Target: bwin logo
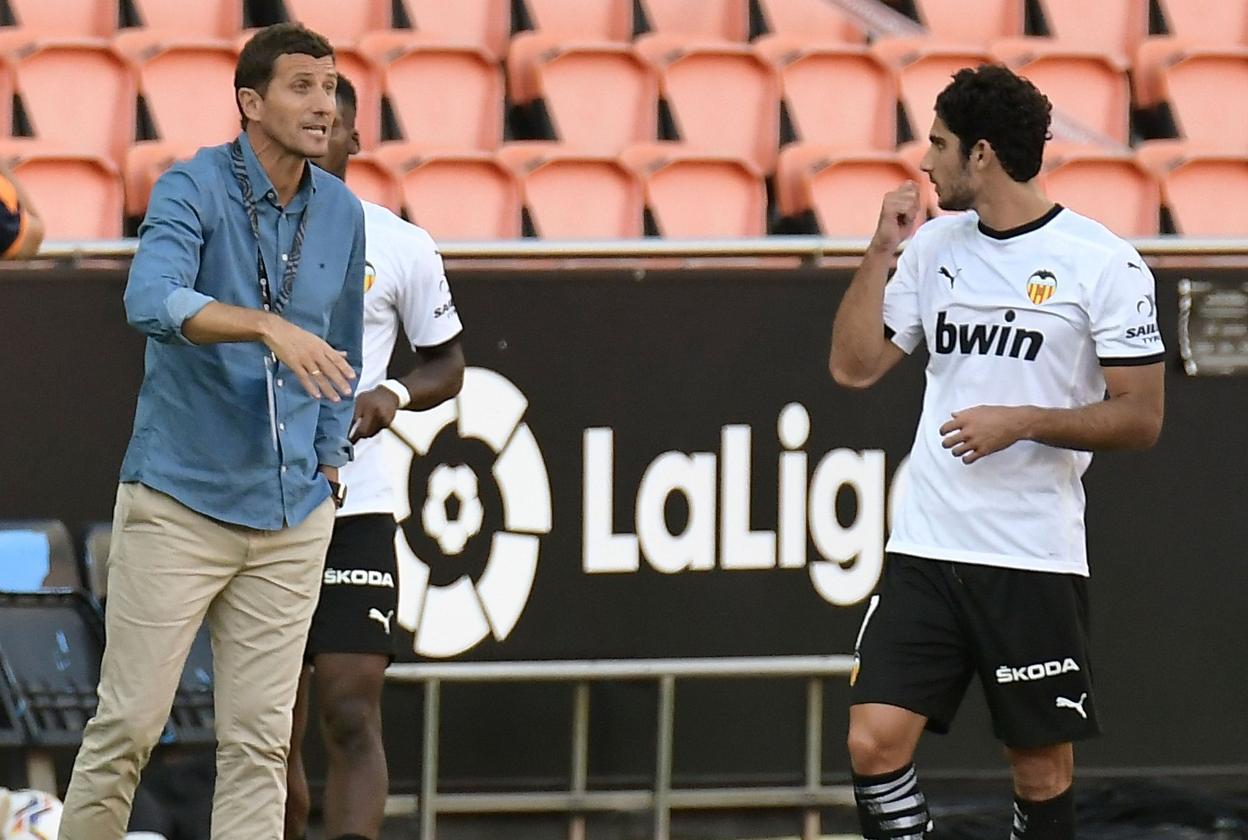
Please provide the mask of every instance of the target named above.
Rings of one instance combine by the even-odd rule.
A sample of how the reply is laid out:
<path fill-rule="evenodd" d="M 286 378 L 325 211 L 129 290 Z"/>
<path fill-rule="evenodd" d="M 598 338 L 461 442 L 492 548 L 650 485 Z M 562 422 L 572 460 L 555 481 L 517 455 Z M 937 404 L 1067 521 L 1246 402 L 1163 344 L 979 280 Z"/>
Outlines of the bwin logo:
<path fill-rule="evenodd" d="M 471 366 L 465 370 L 463 389 L 457 398 L 424 412 L 399 411 L 390 430 L 401 442 L 391 463 L 395 485 L 409 487 L 409 496 L 400 498 L 399 521 L 413 516 L 430 540 L 428 551 L 457 556 L 473 541 L 488 538 L 489 551 L 482 571 L 474 577 L 464 574 L 448 584 L 430 583 L 432 569 L 412 548 L 402 527 L 397 531 L 396 546 L 400 567 L 398 624 L 414 633 L 413 650 L 422 656 L 444 658 L 467 651 L 491 635 L 500 642 L 510 635 L 526 606 L 536 574 L 541 535 L 552 530 L 551 488 L 542 453 L 528 425 L 522 421 L 529 401 L 515 385 L 496 372 Z M 445 428 L 453 427 L 459 439 L 484 445 L 494 457 L 488 473 L 482 474 L 465 464 L 436 464 L 426 481 L 410 481 L 417 459 L 427 455 Z M 492 518 L 501 528 L 481 531 L 483 522 L 489 524 L 479 491 L 492 477 L 502 509 Z M 446 506 L 455 497 L 452 513 Z"/>
<path fill-rule="evenodd" d="M 1009 325 L 1017 318 L 1014 310 L 1007 310 L 1004 316 L 1006 324 L 957 324 L 948 320 L 946 311 L 941 310 L 937 315 L 935 349 L 938 354 L 950 354 L 958 352 L 964 355 L 989 355 L 1034 361 L 1043 345 L 1044 337 L 1041 332 Z"/>

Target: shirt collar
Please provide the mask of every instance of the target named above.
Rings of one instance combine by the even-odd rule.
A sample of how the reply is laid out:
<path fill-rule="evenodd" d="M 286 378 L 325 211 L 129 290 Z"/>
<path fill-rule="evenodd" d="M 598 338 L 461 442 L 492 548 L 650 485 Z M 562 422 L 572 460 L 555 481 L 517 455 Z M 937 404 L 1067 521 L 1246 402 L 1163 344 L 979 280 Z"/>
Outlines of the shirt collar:
<path fill-rule="evenodd" d="M 257 198 L 267 200 L 273 207 L 279 207 L 276 191 L 267 173 L 259 161 L 253 149 L 247 131 L 242 131 L 239 136 L 244 161 L 253 192 Z M 313 173 L 314 166 L 310 162 L 306 162 L 298 190 L 285 209 L 288 213 L 302 211 L 310 201 L 316 190 L 316 185 Z"/>

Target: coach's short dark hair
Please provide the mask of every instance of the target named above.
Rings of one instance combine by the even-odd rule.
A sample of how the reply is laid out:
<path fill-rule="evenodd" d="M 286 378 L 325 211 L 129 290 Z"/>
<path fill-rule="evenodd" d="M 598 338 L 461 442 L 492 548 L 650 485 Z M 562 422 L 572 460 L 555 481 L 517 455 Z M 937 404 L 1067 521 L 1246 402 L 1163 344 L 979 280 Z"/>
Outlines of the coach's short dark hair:
<path fill-rule="evenodd" d="M 355 87 L 346 76 L 339 74 L 337 78 L 336 98 L 339 108 L 348 108 L 353 112 L 357 111 L 357 95 Z"/>
<path fill-rule="evenodd" d="M 263 28 L 247 41 L 240 53 L 236 66 L 234 81 L 236 105 L 239 110 L 243 128 L 247 127 L 247 118 L 243 114 L 239 91 L 244 88 L 254 89 L 263 96 L 272 77 L 277 59 L 283 54 L 302 54 L 317 58 L 335 55 L 333 49 L 326 38 L 296 23 L 280 23 Z"/>
<path fill-rule="evenodd" d="M 966 68 L 956 72 L 952 81 L 936 98 L 936 114 L 959 140 L 962 155 L 968 158 L 973 145 L 982 139 L 990 144 L 1007 174 L 1016 181 L 1025 182 L 1035 177 L 1041 169 L 1044 143 L 1050 138 L 1051 102 L 1031 82 L 1001 65 L 985 64 L 976 69 Z"/>

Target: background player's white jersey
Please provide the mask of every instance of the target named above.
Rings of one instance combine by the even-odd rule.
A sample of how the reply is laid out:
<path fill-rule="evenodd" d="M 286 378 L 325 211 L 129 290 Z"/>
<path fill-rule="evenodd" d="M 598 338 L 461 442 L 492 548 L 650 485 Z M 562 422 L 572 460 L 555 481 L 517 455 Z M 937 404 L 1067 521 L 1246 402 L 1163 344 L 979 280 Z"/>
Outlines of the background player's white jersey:
<path fill-rule="evenodd" d="M 1034 570 L 1088 575 L 1082 477 L 1092 454 L 1022 441 L 967 466 L 943 447 L 939 429 L 955 411 L 981 405 L 1029 405 L 1070 409 L 1101 401 L 1106 387 L 1100 366 L 1156 363 L 1162 360 L 1163 344 L 1157 328 L 1154 278 L 1136 250 L 1096 222 L 1060 206 L 1035 223 L 1002 234 L 982 227 L 975 212 L 936 218 L 922 226 L 904 252 L 885 292 L 884 320 L 893 342 L 908 354 L 925 342 L 929 353 L 923 409 L 909 463 L 909 485 L 896 513 L 887 550 L 929 558 Z"/>
<path fill-rule="evenodd" d="M 454 338 L 462 329 L 435 243 L 424 230 L 403 220 L 384 207 L 362 200 L 366 231 L 366 266 L 362 373 L 358 381 L 357 394 L 372 389 L 385 379 L 401 322 L 413 348 L 438 346 Z M 385 467 L 392 447 L 402 446 L 391 434 L 383 433 L 355 444 L 354 460 L 341 470 L 341 479 L 348 487 L 347 500 L 337 516 L 396 512 L 396 487 L 392 487 Z"/>

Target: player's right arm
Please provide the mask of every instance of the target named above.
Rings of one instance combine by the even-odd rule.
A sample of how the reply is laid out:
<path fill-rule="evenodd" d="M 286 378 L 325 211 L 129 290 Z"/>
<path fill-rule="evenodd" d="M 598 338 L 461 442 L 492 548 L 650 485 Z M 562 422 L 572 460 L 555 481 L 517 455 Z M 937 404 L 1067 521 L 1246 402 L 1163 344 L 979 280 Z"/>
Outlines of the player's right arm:
<path fill-rule="evenodd" d="M 899 188 L 885 195 L 877 228 L 861 263 L 843 297 L 834 320 L 828 370 L 836 383 L 844 387 L 861 389 L 872 386 L 905 355 L 904 351 L 887 336 L 884 315 L 885 288 L 894 254 L 901 243 L 916 227 L 920 210 L 918 187 L 914 182 L 908 181 Z"/>

